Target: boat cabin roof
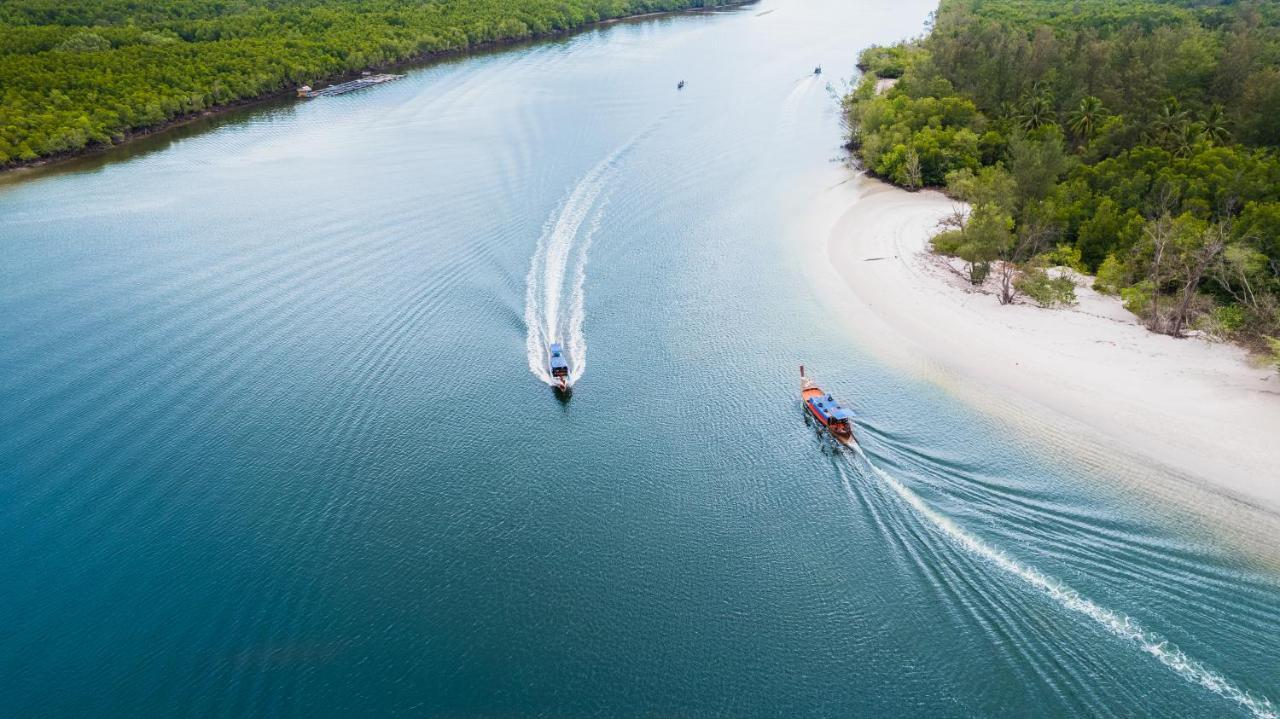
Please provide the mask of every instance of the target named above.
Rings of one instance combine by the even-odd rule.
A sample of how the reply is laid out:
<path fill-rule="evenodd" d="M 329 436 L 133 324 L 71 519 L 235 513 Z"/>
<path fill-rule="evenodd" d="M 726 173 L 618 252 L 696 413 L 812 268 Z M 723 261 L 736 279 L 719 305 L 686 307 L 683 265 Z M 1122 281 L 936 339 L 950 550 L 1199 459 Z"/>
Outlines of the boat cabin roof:
<path fill-rule="evenodd" d="M 829 421 L 847 421 L 851 419 L 852 415 L 847 409 L 842 406 L 829 394 L 819 398 L 814 398 L 809 400 L 818 411 Z"/>
<path fill-rule="evenodd" d="M 562 353 L 562 347 L 557 343 L 550 344 L 550 355 L 549 364 L 551 368 L 557 369 L 568 368 L 568 363 Z"/>

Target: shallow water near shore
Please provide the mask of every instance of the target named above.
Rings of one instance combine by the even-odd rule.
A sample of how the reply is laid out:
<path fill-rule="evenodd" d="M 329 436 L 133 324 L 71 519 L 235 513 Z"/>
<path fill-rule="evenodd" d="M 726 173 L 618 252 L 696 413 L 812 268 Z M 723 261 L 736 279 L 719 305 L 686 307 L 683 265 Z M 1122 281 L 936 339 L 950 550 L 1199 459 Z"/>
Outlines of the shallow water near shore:
<path fill-rule="evenodd" d="M 866 716 L 1275 716 L 1280 690 L 1280 576 L 1089 468 L 1080 467 L 876 360 L 847 334 L 814 289 L 787 232 L 840 157 L 837 109 L 824 85 L 849 72 L 858 48 L 919 33 L 932 4 L 811 1 L 621 23 L 559 41 L 412 70 L 405 79 L 364 92 L 262 110 L 127 159 L 67 169 L 0 187 L 0 592 L 2 715 L 348 715 L 352 714 Z M 797 405 L 799 363 L 856 411 L 865 453 L 833 452 L 806 425 Z M 571 398 L 558 400 L 529 359 L 555 333 L 579 365 Z"/>

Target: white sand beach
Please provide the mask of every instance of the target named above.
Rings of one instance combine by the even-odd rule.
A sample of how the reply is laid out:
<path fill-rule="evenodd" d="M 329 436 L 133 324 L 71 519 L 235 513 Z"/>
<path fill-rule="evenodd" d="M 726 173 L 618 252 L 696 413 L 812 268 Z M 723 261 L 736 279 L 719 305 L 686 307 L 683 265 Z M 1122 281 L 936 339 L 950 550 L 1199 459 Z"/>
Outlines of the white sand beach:
<path fill-rule="evenodd" d="M 1148 332 L 1114 299 L 1080 287 L 1077 307 L 1047 310 L 1031 305 L 1001 306 L 993 295 L 974 292 L 926 248 L 939 220 L 956 209 L 956 203 L 935 191 L 911 193 L 848 171 L 833 174 L 827 188 L 808 213 L 799 242 L 822 293 L 869 351 L 1019 429 L 1071 459 L 1095 465 L 1131 477 L 1150 476 L 1147 487 L 1190 509 L 1215 500 L 1239 510 L 1245 504 L 1275 517 L 1280 509 L 1280 379 L 1274 369 L 1254 363 L 1238 348 L 1201 339 L 1177 339 Z"/>

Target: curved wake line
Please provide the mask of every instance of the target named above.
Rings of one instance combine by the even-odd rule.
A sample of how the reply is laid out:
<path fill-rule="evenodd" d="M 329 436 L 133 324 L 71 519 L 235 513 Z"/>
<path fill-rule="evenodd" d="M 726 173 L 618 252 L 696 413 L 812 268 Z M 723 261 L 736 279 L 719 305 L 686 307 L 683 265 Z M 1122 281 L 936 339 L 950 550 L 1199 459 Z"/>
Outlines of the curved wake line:
<path fill-rule="evenodd" d="M 587 351 L 583 327 L 585 320 L 585 287 L 587 255 L 593 239 L 601 225 L 605 208 L 608 203 L 607 197 L 598 209 L 586 234 L 578 254 L 570 300 L 571 311 L 566 335 L 568 343 L 567 350 L 569 357 L 574 359 L 568 381 L 571 386 L 585 372 Z"/>
<path fill-rule="evenodd" d="M 809 75 L 796 82 L 794 86 L 780 104 L 779 115 L 781 124 L 792 125 L 798 114 L 800 102 L 817 84 L 817 76 Z"/>
<path fill-rule="evenodd" d="M 533 256 L 526 282 L 525 322 L 527 327 L 526 349 L 530 371 L 550 386 L 555 384 L 547 368 L 547 351 L 551 343 L 560 342 L 565 345 L 571 364 L 570 385 L 580 377 L 585 366 L 586 344 L 582 332 L 585 298 L 583 290 L 588 249 L 592 236 L 599 229 L 602 209 L 588 228 L 578 254 L 574 274 L 574 283 L 568 300 L 570 321 L 562 327 L 560 313 L 569 258 L 583 224 L 604 186 L 604 176 L 621 153 L 621 148 L 603 160 L 582 178 L 545 224 Z"/>
<path fill-rule="evenodd" d="M 526 352 L 530 371 L 544 383 L 555 386 L 547 365 L 549 344 L 562 342 L 570 365 L 568 383 L 571 387 L 583 375 L 586 366 L 587 346 L 583 329 L 585 318 L 585 282 L 588 251 L 595 234 L 601 228 L 607 196 L 602 200 L 601 195 L 619 161 L 662 121 L 666 114 L 609 154 L 582 177 L 548 219 L 539 238 L 526 280 L 526 301 L 524 318 L 527 329 Z M 576 249 L 576 256 L 570 283 L 566 288 L 566 274 Z M 593 207 L 598 208 L 584 232 L 583 226 Z M 562 303 L 567 303 L 567 313 L 562 313 Z"/>
<path fill-rule="evenodd" d="M 1280 715 L 1270 700 L 1241 689 L 1230 680 L 1193 659 L 1159 635 L 1146 629 L 1129 617 L 1101 606 L 1055 579 L 1019 562 L 967 532 L 947 517 L 937 512 L 920 497 L 899 481 L 874 465 L 860 448 L 857 454 L 874 473 L 893 489 L 898 496 L 962 549 L 992 564 L 1045 594 L 1061 606 L 1095 621 L 1113 635 L 1131 642 L 1182 678 L 1236 703 L 1248 711 L 1257 719 L 1280 719 Z"/>

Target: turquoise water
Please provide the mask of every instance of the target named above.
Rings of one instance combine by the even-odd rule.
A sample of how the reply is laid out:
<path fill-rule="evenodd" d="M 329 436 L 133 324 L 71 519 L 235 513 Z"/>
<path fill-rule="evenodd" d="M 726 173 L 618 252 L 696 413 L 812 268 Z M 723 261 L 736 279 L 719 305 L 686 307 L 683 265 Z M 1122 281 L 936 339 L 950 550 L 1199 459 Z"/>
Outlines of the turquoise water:
<path fill-rule="evenodd" d="M 840 153 L 837 111 L 823 83 L 848 74 L 858 48 L 919 33 L 932 3 L 768 2 L 738 11 L 621 23 L 563 40 L 416 69 L 400 82 L 341 97 L 268 107 L 0 187 L 0 704 L 8 716 L 435 714 L 471 716 L 1274 716 L 1280 692 L 1280 578 L 1192 527 L 872 359 L 848 338 L 809 284 L 787 229 Z M 795 399 L 800 361 L 857 411 L 867 455 L 829 452 L 805 425 Z M 562 402 L 530 367 L 530 331 L 566 341 L 577 366 L 573 396 Z"/>

